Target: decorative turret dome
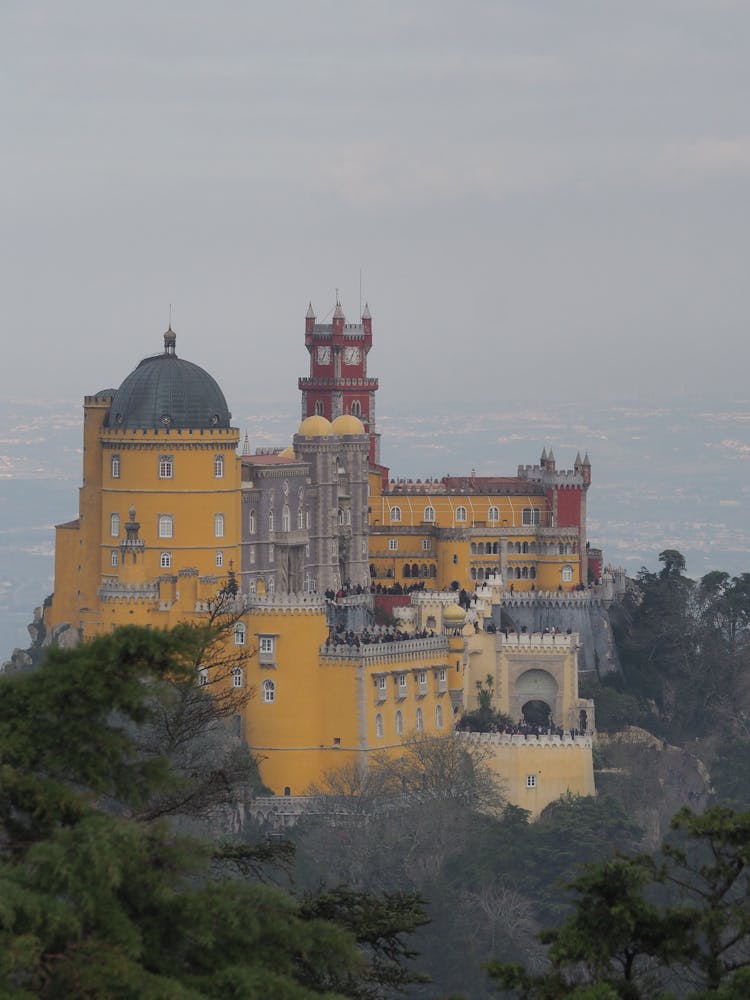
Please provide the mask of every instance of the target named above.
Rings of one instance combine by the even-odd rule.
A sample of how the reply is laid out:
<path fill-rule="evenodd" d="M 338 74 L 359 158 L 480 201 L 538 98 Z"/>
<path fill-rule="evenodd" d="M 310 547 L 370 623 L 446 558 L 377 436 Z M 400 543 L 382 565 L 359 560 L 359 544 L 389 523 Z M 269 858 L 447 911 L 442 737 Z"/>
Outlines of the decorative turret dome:
<path fill-rule="evenodd" d="M 298 428 L 298 434 L 304 436 L 309 437 L 330 436 L 331 432 L 331 424 L 324 416 L 315 414 L 304 419 Z"/>
<path fill-rule="evenodd" d="M 355 416 L 351 414 L 342 414 L 335 418 L 331 425 L 331 433 L 335 435 L 361 435 L 365 433 L 365 429 L 363 423 Z"/>
<path fill-rule="evenodd" d="M 108 417 L 108 425 L 113 428 L 154 430 L 166 428 L 199 430 L 230 427 L 231 416 L 224 395 L 217 382 L 205 370 L 190 362 L 178 358 L 175 352 L 176 335 L 171 328 L 164 334 L 165 353 L 143 359 L 114 394 Z"/>
<path fill-rule="evenodd" d="M 466 613 L 464 609 L 457 604 L 455 603 L 449 605 L 444 609 L 443 616 L 444 625 L 451 627 L 459 626 L 464 624 L 466 617 Z"/>
<path fill-rule="evenodd" d="M 278 457 L 283 459 L 294 460 L 296 458 L 293 446 L 290 445 L 286 448 L 282 450 L 278 453 Z"/>

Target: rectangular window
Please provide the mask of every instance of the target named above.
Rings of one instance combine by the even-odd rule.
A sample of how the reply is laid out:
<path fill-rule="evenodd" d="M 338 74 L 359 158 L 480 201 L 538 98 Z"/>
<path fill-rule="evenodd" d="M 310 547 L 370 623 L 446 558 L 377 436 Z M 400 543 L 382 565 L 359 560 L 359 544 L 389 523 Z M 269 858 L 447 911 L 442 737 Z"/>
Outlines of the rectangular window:
<path fill-rule="evenodd" d="M 256 560 L 256 553 L 255 546 L 249 546 L 249 563 L 254 564 Z"/>
<path fill-rule="evenodd" d="M 522 521 L 523 525 L 531 525 L 535 526 L 541 524 L 541 511 L 537 508 L 524 508 L 522 514 Z"/>
<path fill-rule="evenodd" d="M 275 638 L 272 636 L 259 636 L 259 663 L 266 666 L 275 665 Z"/>
<path fill-rule="evenodd" d="M 388 545 L 389 551 L 398 551 L 398 539 L 392 538 L 388 540 Z"/>
<path fill-rule="evenodd" d="M 173 515 L 159 515 L 158 522 L 158 538 L 172 538 L 174 529 L 173 520 Z"/>
<path fill-rule="evenodd" d="M 429 539 L 423 539 L 422 542 L 422 550 L 425 551 L 430 551 L 431 549 L 431 540 Z"/>
<path fill-rule="evenodd" d="M 215 478 L 223 478 L 224 474 L 224 459 L 222 455 L 217 455 L 214 460 L 214 474 Z"/>
<path fill-rule="evenodd" d="M 419 693 L 421 695 L 425 695 L 427 691 L 427 676 L 426 671 L 420 671 L 417 676 Z"/>
<path fill-rule="evenodd" d="M 534 774 L 528 774 L 526 777 L 526 788 L 532 788 L 536 787 L 537 781 L 537 776 Z"/>
<path fill-rule="evenodd" d="M 445 692 L 447 688 L 446 674 L 446 670 L 443 668 L 438 670 L 438 692 Z"/>
<path fill-rule="evenodd" d="M 111 459 L 111 478 L 120 478 L 120 455 L 113 455 Z"/>
<path fill-rule="evenodd" d="M 173 471 L 174 465 L 172 456 L 161 456 L 159 460 L 159 479 L 169 479 L 173 478 Z"/>
<path fill-rule="evenodd" d="M 269 544 L 269 563 L 273 563 L 275 555 L 274 554 L 274 546 L 273 544 Z"/>

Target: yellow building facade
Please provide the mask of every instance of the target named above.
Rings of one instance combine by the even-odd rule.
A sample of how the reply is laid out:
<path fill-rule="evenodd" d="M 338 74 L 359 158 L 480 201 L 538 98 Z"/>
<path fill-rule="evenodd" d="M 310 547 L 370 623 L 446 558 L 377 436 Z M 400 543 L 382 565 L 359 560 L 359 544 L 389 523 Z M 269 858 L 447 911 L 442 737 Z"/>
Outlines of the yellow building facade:
<path fill-rule="evenodd" d="M 580 504 L 586 478 L 584 462 L 571 473 L 558 473 L 548 459 L 511 483 L 421 484 L 419 489 L 384 481 L 382 468 L 373 465 L 371 433 L 354 413 L 306 416 L 288 448 L 238 455 L 239 437 L 220 387 L 206 371 L 178 357 L 172 329 L 164 335 L 164 351 L 143 360 L 119 387 L 84 397 L 83 470 L 78 517 L 56 528 L 55 590 L 43 613 L 47 632 L 68 623 L 84 640 L 127 623 L 167 629 L 182 621 L 205 622 L 216 595 L 231 581 L 238 589 L 230 610 L 235 620 L 231 638 L 242 666 L 221 681 L 252 693 L 237 727 L 259 760 L 262 781 L 278 795 L 302 795 L 343 763 L 366 764 L 373 754 L 396 753 L 412 733 L 449 734 L 463 710 L 472 708 L 476 681 L 492 673 L 500 711 L 522 714 L 534 679 L 557 721 L 580 712 L 574 643 L 504 636 L 489 632 L 501 569 L 519 588 L 553 589 L 565 568 L 564 586 L 580 582 L 581 525 L 559 525 L 574 518 L 556 494 L 569 486 Z M 590 760 L 590 736 L 587 754 L 552 753 L 563 746 L 550 741 L 545 782 L 535 787 L 533 810 L 555 788 L 589 793 L 594 786 L 575 761 Z M 495 754 L 511 800 L 528 807 L 526 746 L 498 741 Z M 374 624 L 374 607 L 380 585 L 423 582 L 400 626 Z M 455 584 L 478 591 L 469 618 L 455 603 Z"/>

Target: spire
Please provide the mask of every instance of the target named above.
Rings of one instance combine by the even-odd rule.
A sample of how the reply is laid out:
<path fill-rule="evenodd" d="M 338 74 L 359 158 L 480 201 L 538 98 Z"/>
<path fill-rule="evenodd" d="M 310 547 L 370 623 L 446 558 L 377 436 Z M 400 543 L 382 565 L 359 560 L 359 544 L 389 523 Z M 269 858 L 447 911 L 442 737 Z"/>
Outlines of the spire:
<path fill-rule="evenodd" d="M 583 466 L 590 467 L 591 463 L 587 451 L 586 453 L 583 460 Z"/>
<path fill-rule="evenodd" d="M 577 451 L 576 456 L 574 462 L 574 468 L 578 468 L 581 464 L 581 462 L 580 451 Z"/>
<path fill-rule="evenodd" d="M 540 462 L 540 466 L 544 466 L 547 461 L 547 457 L 546 446 L 541 453 Z"/>
<path fill-rule="evenodd" d="M 371 316 L 368 303 L 366 301 L 362 316 L 363 320 L 367 319 L 371 319 Z"/>
<path fill-rule="evenodd" d="M 311 301 L 310 301 L 306 315 L 306 319 L 315 319 L 316 317 L 315 313 L 312 306 Z"/>
<path fill-rule="evenodd" d="M 339 319 L 344 320 L 345 316 L 337 294 L 336 302 L 336 306 L 333 315 L 333 319 Z"/>
<path fill-rule="evenodd" d="M 246 429 L 243 442 L 241 457 L 246 457 L 250 456 L 250 450 L 249 435 Z"/>
<path fill-rule="evenodd" d="M 555 457 L 553 452 L 551 448 L 547 457 L 548 461 L 548 462 L 553 463 L 555 462 Z"/>

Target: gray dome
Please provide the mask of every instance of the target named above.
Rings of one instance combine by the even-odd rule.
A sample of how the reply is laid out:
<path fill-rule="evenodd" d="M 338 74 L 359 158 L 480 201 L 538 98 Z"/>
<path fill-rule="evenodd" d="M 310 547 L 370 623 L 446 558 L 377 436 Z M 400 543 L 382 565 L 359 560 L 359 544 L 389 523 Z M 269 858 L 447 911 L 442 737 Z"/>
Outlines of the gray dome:
<path fill-rule="evenodd" d="M 112 428 L 135 429 L 204 429 L 229 428 L 231 416 L 223 392 L 213 377 L 200 367 L 175 356 L 175 333 L 170 329 L 164 334 L 165 350 L 163 354 L 145 358 L 125 380 L 114 394 L 108 416 L 108 426 Z"/>

